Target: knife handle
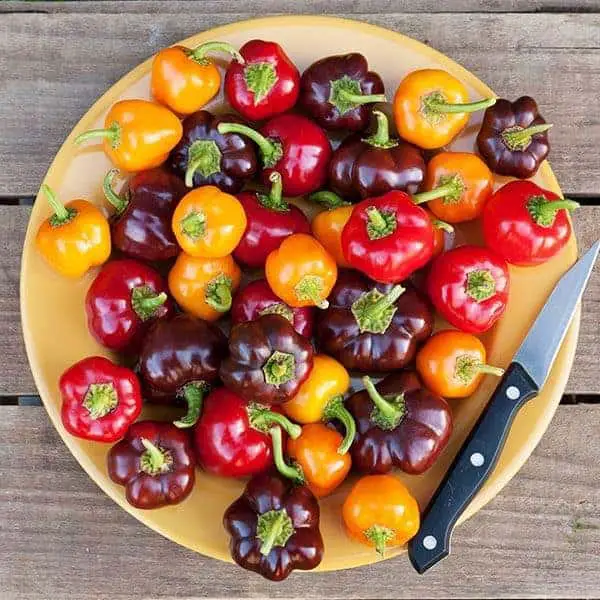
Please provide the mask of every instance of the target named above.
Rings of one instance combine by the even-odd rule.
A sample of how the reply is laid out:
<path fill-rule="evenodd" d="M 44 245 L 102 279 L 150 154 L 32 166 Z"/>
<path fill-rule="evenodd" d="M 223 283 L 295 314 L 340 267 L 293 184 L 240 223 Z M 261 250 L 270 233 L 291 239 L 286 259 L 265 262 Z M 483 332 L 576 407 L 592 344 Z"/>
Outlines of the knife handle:
<path fill-rule="evenodd" d="M 456 521 L 479 490 L 495 466 L 514 418 L 524 403 L 539 392 L 538 387 L 519 363 L 512 363 L 505 373 L 485 409 L 463 445 L 423 514 L 419 531 L 409 543 L 409 557 L 415 569 L 421 574 L 449 554 L 451 533 Z"/>

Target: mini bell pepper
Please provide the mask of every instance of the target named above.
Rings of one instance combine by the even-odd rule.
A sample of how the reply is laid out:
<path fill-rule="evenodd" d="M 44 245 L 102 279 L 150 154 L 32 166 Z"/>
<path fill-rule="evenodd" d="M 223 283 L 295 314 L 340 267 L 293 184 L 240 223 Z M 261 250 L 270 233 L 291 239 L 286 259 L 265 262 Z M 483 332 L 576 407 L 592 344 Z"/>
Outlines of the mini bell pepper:
<path fill-rule="evenodd" d="M 426 264 L 432 258 L 434 243 L 434 227 L 426 212 L 420 207 L 415 205 L 408 194 L 398 191 L 393 191 L 378 197 L 366 199 L 355 205 L 351 216 L 342 232 L 342 246 L 345 258 L 352 267 L 361 271 L 375 281 L 387 283 L 398 283 Z"/>
<path fill-rule="evenodd" d="M 106 154 L 118 169 L 131 172 L 141 171 L 159 166 L 167 160 L 170 151 L 178 144 L 182 137 L 182 125 L 177 116 L 168 109 L 156 103 L 139 99 L 119 101 L 113 105 L 106 116 L 104 128 L 91 130 L 83 133 L 75 139 L 76 145 L 97 138 L 104 139 L 103 147 Z"/>
<path fill-rule="evenodd" d="M 427 201 L 427 206 L 437 218 L 449 223 L 458 223 L 475 219 L 481 215 L 484 205 L 492 194 L 493 186 L 493 177 L 491 172 L 484 162 L 475 154 L 462 152 L 441 152 L 433 157 L 428 164 L 422 193 L 413 195 L 413 201 L 419 204 Z"/>
<path fill-rule="evenodd" d="M 504 312 L 508 300 L 509 284 L 509 276 L 508 267 L 503 258 L 490 249 L 475 246 L 465 245 L 443 253 L 433 261 L 427 279 L 427 291 L 432 302 L 439 313 L 453 326 L 468 333 L 481 333 L 491 328 Z"/>
<path fill-rule="evenodd" d="M 187 406 L 187 415 L 175 422 L 178 427 L 189 427 L 195 424 L 200 414 L 202 401 L 208 390 L 209 386 L 217 381 L 220 364 L 227 353 L 227 343 L 224 335 L 219 328 L 210 323 L 185 314 L 179 314 L 169 320 L 163 319 L 157 321 L 147 334 L 142 345 L 138 365 L 139 375 L 147 398 L 156 402 L 172 404 L 182 400 Z"/>
<path fill-rule="evenodd" d="M 402 546 L 415 536 L 420 526 L 420 514 L 417 502 L 408 489 L 399 479 L 391 475 L 368 475 L 358 479 L 343 504 L 342 515 L 345 528 L 350 537 L 361 543 L 375 548 L 378 554 L 383 557 L 387 548 L 391 547 Z"/>
<path fill-rule="evenodd" d="M 344 198 L 358 200 L 381 195 L 392 190 L 399 190 L 414 194 L 419 188 L 425 177 L 425 163 L 421 151 L 414 146 L 398 139 L 390 139 L 387 116 L 382 111 L 373 111 L 377 121 L 377 130 L 367 137 L 357 134 L 346 139 L 333 154 L 329 168 L 329 186 Z"/>
<path fill-rule="evenodd" d="M 211 41 L 202 44 L 192 49 L 180 46 L 174 46 L 160 50 L 153 59 L 150 84 L 152 95 L 156 101 L 167 106 L 178 114 L 187 115 L 199 110 L 218 94 L 221 82 L 221 76 L 217 65 L 206 56 L 210 52 L 223 52 L 229 54 L 243 64 L 243 59 L 237 50 L 227 42 Z"/>
<path fill-rule="evenodd" d="M 236 260 L 252 268 L 264 267 L 268 255 L 279 247 L 282 241 L 296 233 L 310 233 L 310 224 L 302 211 L 295 206 L 288 204 L 282 197 L 281 176 L 276 172 L 272 172 L 270 177 L 272 185 L 269 195 L 256 192 L 243 192 L 238 195 L 238 199 L 245 212 L 247 220 L 247 225 L 242 237 L 233 254 Z"/>
<path fill-rule="evenodd" d="M 105 347 L 115 351 L 130 354 L 137 350 L 146 332 L 155 320 L 170 316 L 173 310 L 173 306 L 166 293 L 166 286 L 161 275 L 149 266 L 131 259 L 122 259 L 109 262 L 103 266 L 89 288 L 85 300 L 88 328 L 97 341 Z"/>
<path fill-rule="evenodd" d="M 199 464 L 205 471 L 222 477 L 247 477 L 269 470 L 275 465 L 285 464 L 278 434 L 273 431 L 276 427 L 281 437 L 281 428 L 287 434 L 293 437 L 298 437 L 302 429 L 289 421 L 286 417 L 264 405 L 247 401 L 225 388 L 219 388 L 211 393 L 205 400 L 201 416 L 194 430 L 195 446 Z"/>
<path fill-rule="evenodd" d="M 301 470 L 304 477 L 305 483 L 317 498 L 321 498 L 330 494 L 346 479 L 351 467 L 351 459 L 349 453 L 340 453 L 339 449 L 343 442 L 343 438 L 341 434 L 321 423 L 311 423 L 303 426 L 299 437 L 289 439 L 287 445 L 287 453 Z"/>
<path fill-rule="evenodd" d="M 540 114 L 537 104 L 533 98 L 524 95 L 513 102 L 500 98 L 494 106 L 487 109 L 484 115 L 482 125 L 477 137 L 477 147 L 482 157 L 494 173 L 525 179 L 534 176 L 540 165 L 549 154 L 550 146 L 548 139 L 548 131 L 551 127 Z"/>
<path fill-rule="evenodd" d="M 485 243 L 509 263 L 522 266 L 531 266 L 545 262 L 560 252 L 568 242 L 572 229 L 568 212 L 580 207 L 577 202 L 562 198 L 553 192 L 544 189 L 529 181 L 512 181 L 496 191 L 487 203 L 483 213 L 483 228 Z"/>
<path fill-rule="evenodd" d="M 237 293 L 234 297 L 231 312 L 231 320 L 233 325 L 254 320 L 265 314 L 279 314 L 288 320 L 299 334 L 310 339 L 312 336 L 314 320 L 314 309 L 310 307 L 291 307 L 284 303 L 275 294 L 264 279 L 259 279 L 250 282 Z"/>
<path fill-rule="evenodd" d="M 187 116 L 183 122 L 183 133 L 180 141 L 171 152 L 169 162 L 171 169 L 184 180 L 187 187 L 198 187 L 208 185 L 214 185 L 225 192 L 234 194 L 240 191 L 246 182 L 256 174 L 258 165 L 254 144 L 243 136 L 233 133 L 221 134 L 218 130 L 219 124 L 223 122 L 243 123 L 236 115 L 227 114 L 216 116 L 205 110 L 201 110 Z"/>
<path fill-rule="evenodd" d="M 389 375 L 375 386 L 368 376 L 362 379 L 366 389 L 352 395 L 347 402 L 347 407 L 356 420 L 357 433 L 351 449 L 353 467 L 360 472 L 374 474 L 383 474 L 396 467 L 409 474 L 421 474 L 431 467 L 446 446 L 452 431 L 452 417 L 450 409 L 446 401 L 423 387 L 417 375 L 409 371 L 401 371 Z"/>
<path fill-rule="evenodd" d="M 93 355 L 74 364 L 63 373 L 58 384 L 62 400 L 61 419 L 66 430 L 72 435 L 89 440 L 108 443 L 117 441 L 124 436 L 128 428 L 139 417 L 142 407 L 142 397 L 140 385 L 137 377 L 133 371 L 115 364 L 106 358 Z"/>
<path fill-rule="evenodd" d="M 496 102 L 496 98 L 489 98 L 470 103 L 467 89 L 460 81 L 445 71 L 434 69 L 424 69 L 410 72 L 400 83 L 394 98 L 394 116 L 399 135 L 405 140 L 425 149 L 437 149 L 451 142 L 466 126 L 470 113 L 488 108 Z"/>
<path fill-rule="evenodd" d="M 419 345 L 430 336 L 433 324 L 433 314 L 428 305 L 408 282 L 403 285 L 377 284 L 355 271 L 342 271 L 329 298 L 330 304 L 328 309 L 319 313 L 316 330 L 317 348 L 336 358 L 346 369 L 376 372 L 384 372 L 401 368 L 412 360 Z"/>
<path fill-rule="evenodd" d="M 417 354 L 416 363 L 417 370 L 426 387 L 433 392 L 446 398 L 463 398 L 471 395 L 478 387 L 484 375 L 503 376 L 503 369 L 486 364 L 486 351 L 484 346 L 478 338 L 470 334 L 453 330 L 444 330 L 436 333 L 424 344 Z"/>
<path fill-rule="evenodd" d="M 130 427 L 125 438 L 112 447 L 107 456 L 108 473 L 112 481 L 125 487 L 126 499 L 132 506 L 142 509 L 151 509 L 180 503 L 188 496 L 192 489 L 195 481 L 195 459 L 188 434 L 169 423 L 154 421 L 140 421 Z"/>
<path fill-rule="evenodd" d="M 250 402 L 257 401 L 270 405 L 285 402 L 295 395 L 303 381 L 307 378 L 313 366 L 313 349 L 310 341 L 296 332 L 288 320 L 278 314 L 266 314 L 253 321 L 236 325 L 232 328 L 229 338 L 229 356 L 222 362 L 219 374 L 222 381 L 232 391 Z"/>
<path fill-rule="evenodd" d="M 223 520 L 224 526 L 230 537 L 229 548 L 233 560 L 244 569 L 256 572 L 271 581 L 282 581 L 295 569 L 304 570 L 314 569 L 322 560 L 324 546 L 319 527 L 320 510 L 318 501 L 306 485 L 298 485 L 280 475 L 260 474 L 249 481 L 242 495 L 227 508 Z"/>
<path fill-rule="evenodd" d="M 105 175 L 103 186 L 105 197 L 115 209 L 115 213 L 111 220 L 111 229 L 113 246 L 125 254 L 134 258 L 147 261 L 162 261 L 176 256 L 180 250 L 171 227 L 172 216 L 178 202 L 188 192 L 180 178 L 160 168 L 139 172 L 129 180 L 127 193 L 120 196 L 113 190 L 113 181 L 118 172 L 115 168 Z"/>
<path fill-rule="evenodd" d="M 219 258 L 195 258 L 182 252 L 169 272 L 168 281 L 170 293 L 184 311 L 208 321 L 214 321 L 222 317 L 232 307 L 232 297 L 239 285 L 241 278 L 241 272 L 231 255 Z"/>
<path fill-rule="evenodd" d="M 283 412 L 295 421 L 302 424 L 316 423 L 321 421 L 340 420 L 345 430 L 345 437 L 341 440 L 338 451 L 341 455 L 347 453 L 355 435 L 355 424 L 353 418 L 344 406 L 343 399 L 350 386 L 350 377 L 344 366 L 334 359 L 324 354 L 316 354 L 313 359 L 313 367 L 307 379 L 303 382 L 295 396 L 283 405 Z"/>
<path fill-rule="evenodd" d="M 35 242 L 38 250 L 50 267 L 64 276 L 76 278 L 83 276 L 90 268 L 103 264 L 109 258 L 111 251 L 111 239 L 108 221 L 100 211 L 91 203 L 82 199 L 74 200 L 63 206 L 50 187 L 44 184 L 40 189 L 47 199 L 54 213 L 41 224 L 37 232 Z"/>
<path fill-rule="evenodd" d="M 311 230 L 314 237 L 321 243 L 328 253 L 332 256 L 339 267 L 348 267 L 350 266 L 344 257 L 341 241 L 342 232 L 352 213 L 353 208 L 351 204 L 343 200 L 337 195 L 329 191 L 320 191 L 311 195 L 309 199 L 325 207 L 325 209 L 315 215 L 312 220 L 311 225 Z"/>
<path fill-rule="evenodd" d="M 322 308 L 326 308 L 328 304 L 326 299 L 334 285 L 337 277 L 337 266 L 333 258 L 318 241 L 308 234 L 297 233 L 284 240 L 278 249 L 271 252 L 267 258 L 265 266 L 266 279 L 273 290 L 285 303 L 292 307 L 315 306 Z"/>
<path fill-rule="evenodd" d="M 189 192 L 181 199 L 174 212 L 172 220 L 172 229 L 177 240 L 184 252 L 191 256 L 202 258 L 220 258 L 231 254 L 241 240 L 247 225 L 247 220 L 244 208 L 237 198 L 220 190 L 214 186 L 207 185 Z"/>
<path fill-rule="evenodd" d="M 245 118 L 254 121 L 264 120 L 287 111 L 295 105 L 298 98 L 300 77 L 299 71 L 279 44 L 274 42 L 254 39 L 247 42 L 239 49 L 244 62 L 233 60 L 226 71 L 224 89 L 226 97 L 230 105 Z"/>
<path fill-rule="evenodd" d="M 308 118 L 293 114 L 286 114 L 272 118 L 258 130 L 236 123 L 223 123 L 218 126 L 221 133 L 237 133 L 246 136 L 257 144 L 262 162 L 261 178 L 264 184 L 268 185 L 271 174 L 275 171 L 281 174 L 284 194 L 290 196 L 301 196 L 311 193 L 323 185 L 327 179 L 328 166 L 331 156 L 331 145 L 324 131 Z"/>
<path fill-rule="evenodd" d="M 311 65 L 303 73 L 300 85 L 300 105 L 319 125 L 328 130 L 346 129 L 352 131 L 362 131 L 368 126 L 370 117 L 370 104 L 386 101 L 382 79 L 377 73 L 369 70 L 366 58 L 358 52 L 322 58 Z"/>

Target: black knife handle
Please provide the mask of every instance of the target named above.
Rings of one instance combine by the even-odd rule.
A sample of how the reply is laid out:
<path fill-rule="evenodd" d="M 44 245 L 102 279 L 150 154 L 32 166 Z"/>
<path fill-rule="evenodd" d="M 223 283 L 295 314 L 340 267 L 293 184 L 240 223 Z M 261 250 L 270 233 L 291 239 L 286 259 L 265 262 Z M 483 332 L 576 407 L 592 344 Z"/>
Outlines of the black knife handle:
<path fill-rule="evenodd" d="M 524 403 L 539 392 L 538 387 L 519 363 L 512 363 L 507 370 L 476 424 L 463 445 L 423 514 L 419 531 L 409 543 L 409 557 L 414 567 L 419 573 L 423 573 L 449 554 L 451 533 L 456 521 L 479 490 L 491 472 L 498 459 L 514 418 Z"/>

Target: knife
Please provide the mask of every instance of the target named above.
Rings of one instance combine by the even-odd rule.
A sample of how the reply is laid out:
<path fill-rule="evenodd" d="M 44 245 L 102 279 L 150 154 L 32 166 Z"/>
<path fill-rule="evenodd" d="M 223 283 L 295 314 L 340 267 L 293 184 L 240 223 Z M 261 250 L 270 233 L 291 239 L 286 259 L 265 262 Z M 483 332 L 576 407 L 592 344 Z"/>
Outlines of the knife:
<path fill-rule="evenodd" d="M 518 350 L 480 417 L 452 464 L 423 514 L 419 531 L 409 543 L 408 550 L 410 561 L 420 575 L 449 554 L 451 533 L 459 517 L 481 487 L 495 466 L 514 418 L 523 405 L 538 394 L 548 375 L 590 276 L 600 248 L 600 239 L 587 252 L 558 282 Z"/>

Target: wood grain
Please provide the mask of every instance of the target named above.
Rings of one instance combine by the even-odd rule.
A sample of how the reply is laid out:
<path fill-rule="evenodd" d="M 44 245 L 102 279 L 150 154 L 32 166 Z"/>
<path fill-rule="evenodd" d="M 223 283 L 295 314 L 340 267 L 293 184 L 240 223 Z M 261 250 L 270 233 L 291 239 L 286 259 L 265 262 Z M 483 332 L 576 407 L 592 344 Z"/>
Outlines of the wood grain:
<path fill-rule="evenodd" d="M 6 13 L 0 20 L 0 101 L 0 118 L 3 134 L 0 138 L 0 195 L 32 195 L 63 139 L 92 102 L 121 76 L 159 49 L 203 29 L 271 12 L 297 12 L 334 13 L 386 26 L 432 45 L 470 69 L 502 95 L 511 99 L 526 92 L 536 97 L 546 118 L 554 123 L 552 164 L 566 193 L 593 194 L 600 190 L 600 147 L 600 116 L 592 108 L 600 95 L 600 14 L 530 14 L 466 13 L 414 14 L 399 11 L 395 2 L 342 1 L 281 3 L 276 0 L 263 0 L 243 12 L 231 12 L 240 4 L 211 0 L 205 3 L 158 3 L 138 2 L 25 3 L 30 11 L 48 10 L 52 13 Z M 524 8 L 551 7 L 550 3 L 511 2 L 508 6 Z M 580 10 L 598 8 L 597 3 L 575 3 Z M 1 2 L 2 11 L 19 8 Z M 489 3 L 500 11 L 502 2 Z M 469 3 L 463 0 L 457 5 L 465 8 Z"/>
<path fill-rule="evenodd" d="M 101 598 L 231 597 L 377 598 L 470 597 L 597 597 L 600 587 L 600 449 L 597 440 L 600 418 L 598 406 L 561 406 L 550 429 L 524 468 L 494 501 L 454 533 L 453 554 L 425 576 L 416 576 L 405 557 L 359 569 L 325 574 L 293 575 L 282 585 L 271 584 L 254 575 L 185 550 L 147 529 L 118 507 L 95 486 L 70 455 L 41 408 L 0 407 L 0 462 L 2 469 L 0 528 L 0 595 L 3 600 Z"/>

